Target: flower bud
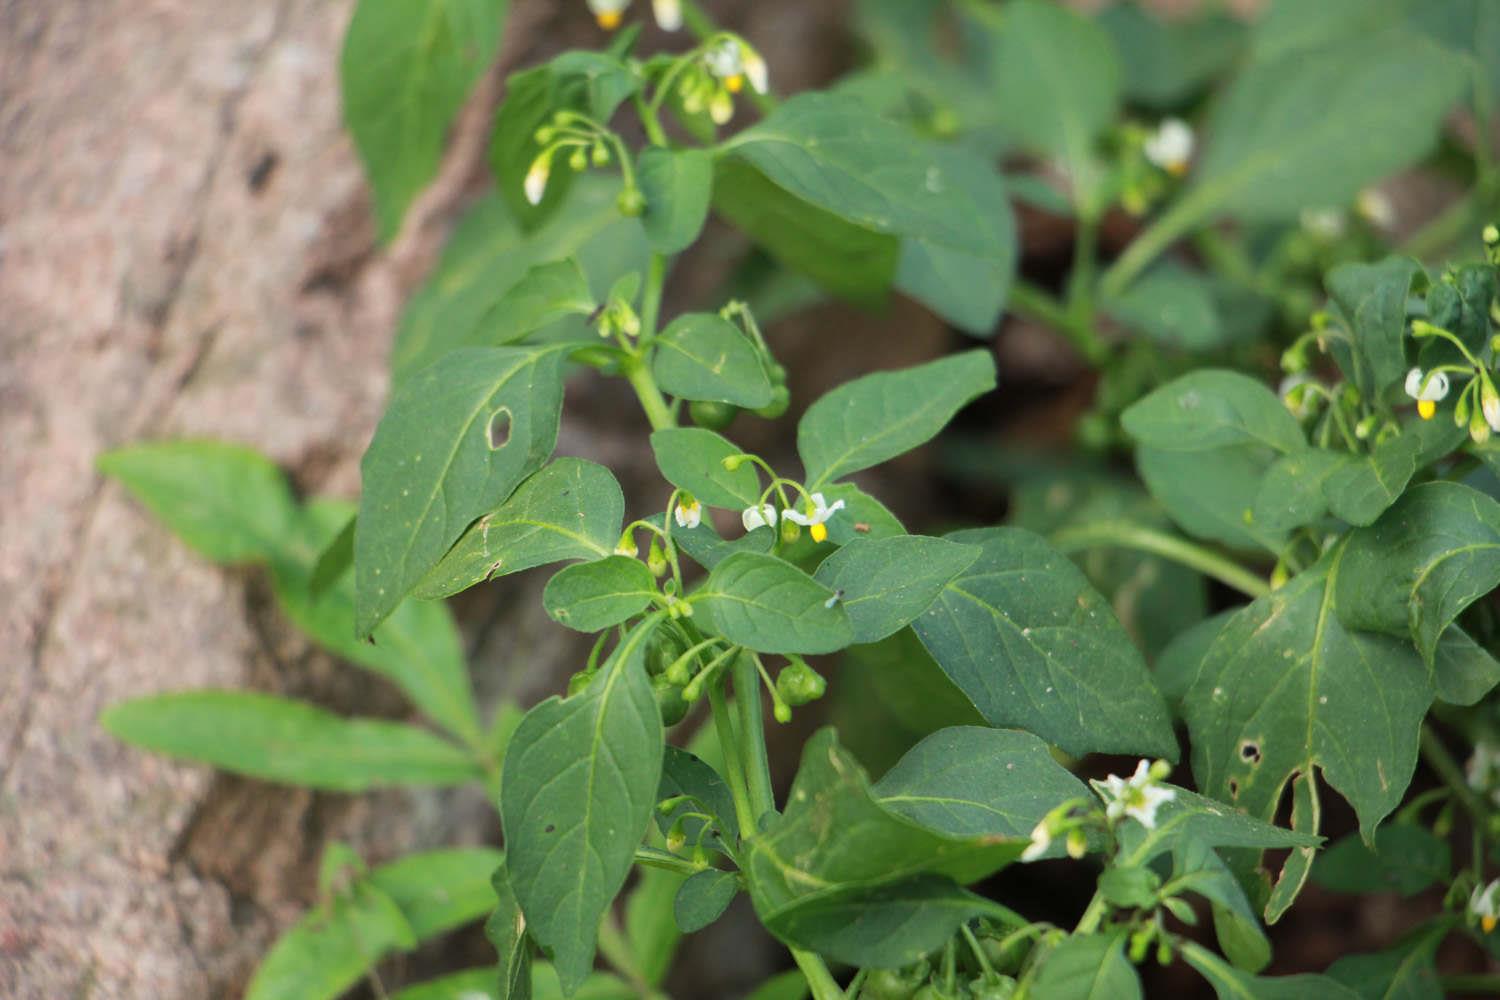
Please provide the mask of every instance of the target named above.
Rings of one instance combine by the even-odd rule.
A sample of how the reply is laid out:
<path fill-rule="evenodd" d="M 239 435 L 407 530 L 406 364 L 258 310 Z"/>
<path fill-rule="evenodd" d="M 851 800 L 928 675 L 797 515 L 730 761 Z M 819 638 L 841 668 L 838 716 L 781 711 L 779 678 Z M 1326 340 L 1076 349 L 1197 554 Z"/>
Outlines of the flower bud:
<path fill-rule="evenodd" d="M 580 146 L 569 156 L 569 168 L 575 172 L 582 172 L 588 168 L 588 156 L 585 150 Z"/>
<path fill-rule="evenodd" d="M 664 576 L 669 570 L 669 564 L 664 552 L 658 540 L 653 538 L 648 550 L 647 566 L 652 575 L 658 579 Z"/>
<path fill-rule="evenodd" d="M 629 187 L 622 190 L 617 199 L 617 207 L 621 214 L 627 217 L 638 217 L 643 214 L 646 203 L 644 196 L 637 188 Z"/>
<path fill-rule="evenodd" d="M 776 684 L 777 694 L 787 703 L 792 706 L 804 705 L 820 698 L 826 692 L 826 680 L 801 659 L 795 659 L 778 673 Z"/>
<path fill-rule="evenodd" d="M 591 150 L 590 156 L 593 166 L 598 167 L 602 167 L 606 166 L 610 163 L 612 158 L 608 145 L 601 141 L 596 141 Z"/>
<path fill-rule="evenodd" d="M 784 544 L 791 544 L 796 542 L 801 536 L 801 529 L 799 525 L 788 519 L 783 519 L 781 523 L 781 539 Z"/>
<path fill-rule="evenodd" d="M 721 466 L 727 471 L 733 472 L 740 468 L 744 463 L 750 460 L 750 456 L 746 454 L 742 453 L 727 456 L 721 460 Z"/>

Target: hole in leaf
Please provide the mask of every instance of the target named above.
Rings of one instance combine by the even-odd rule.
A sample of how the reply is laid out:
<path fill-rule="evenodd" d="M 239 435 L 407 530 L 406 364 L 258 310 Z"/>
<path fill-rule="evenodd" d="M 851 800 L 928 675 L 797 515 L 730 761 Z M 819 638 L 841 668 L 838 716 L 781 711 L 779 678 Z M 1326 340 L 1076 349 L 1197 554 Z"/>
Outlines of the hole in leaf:
<path fill-rule="evenodd" d="M 1239 788 L 1239 784 L 1236 779 L 1230 778 L 1227 783 L 1228 790 L 1232 798 L 1237 798 Z"/>
<path fill-rule="evenodd" d="M 510 436 L 512 413 L 507 407 L 501 407 L 491 416 L 487 429 L 487 440 L 491 450 L 499 450 L 507 445 Z"/>
<path fill-rule="evenodd" d="M 1259 745 L 1255 742 L 1250 740 L 1245 740 L 1240 747 L 1240 755 L 1243 760 L 1253 765 L 1258 765 L 1261 760 L 1261 753 Z"/>

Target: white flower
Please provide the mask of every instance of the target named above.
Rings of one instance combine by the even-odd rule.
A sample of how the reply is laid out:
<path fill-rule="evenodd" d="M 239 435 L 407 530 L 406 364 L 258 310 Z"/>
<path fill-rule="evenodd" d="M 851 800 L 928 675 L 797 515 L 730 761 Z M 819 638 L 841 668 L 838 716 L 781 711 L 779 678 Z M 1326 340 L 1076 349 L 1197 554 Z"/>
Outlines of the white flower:
<path fill-rule="evenodd" d="M 726 38 L 702 54 L 704 65 L 714 77 L 726 82 L 733 89 L 737 89 L 729 82 L 743 75 L 743 50 L 740 42 L 732 38 Z"/>
<path fill-rule="evenodd" d="M 702 519 L 702 506 L 695 498 L 685 497 L 675 505 L 674 514 L 674 520 L 679 527 L 690 529 L 698 528 Z"/>
<path fill-rule="evenodd" d="M 662 30 L 672 32 L 679 30 L 683 22 L 683 18 L 680 0 L 653 0 L 653 7 L 654 15 L 658 25 Z"/>
<path fill-rule="evenodd" d="M 1318 209 L 1308 208 L 1301 211 L 1300 220 L 1302 228 L 1310 234 L 1326 242 L 1336 240 L 1344 234 L 1346 226 L 1345 214 L 1337 208 L 1322 208 Z"/>
<path fill-rule="evenodd" d="M 810 499 L 812 510 L 808 513 L 803 513 L 793 509 L 788 509 L 782 512 L 783 518 L 809 528 L 812 539 L 816 542 L 825 541 L 828 535 L 826 524 L 830 517 L 846 505 L 842 498 L 829 507 L 822 493 L 812 493 Z"/>
<path fill-rule="evenodd" d="M 749 532 L 761 527 L 774 527 L 777 522 L 777 513 L 775 507 L 770 504 L 764 504 L 757 507 L 753 506 L 745 509 L 742 513 L 742 523 L 746 531 Z"/>
<path fill-rule="evenodd" d="M 1135 819 L 1148 829 L 1155 829 L 1156 813 L 1161 805 L 1176 798 L 1174 789 L 1159 787 L 1151 773 L 1151 763 L 1142 759 L 1133 775 L 1127 780 L 1114 775 L 1108 776 L 1103 783 L 1111 799 L 1106 805 L 1106 815 L 1111 820 L 1117 820 L 1124 815 Z"/>
<path fill-rule="evenodd" d="M 1493 801 L 1500 806 L 1500 748 L 1485 740 L 1479 740 L 1466 764 L 1466 777 L 1468 785 L 1477 793 L 1488 796 Z"/>
<path fill-rule="evenodd" d="M 1492 932 L 1500 921 L 1500 898 L 1496 898 L 1500 890 L 1500 878 L 1492 881 L 1482 888 L 1478 886 L 1474 889 L 1468 903 L 1469 914 L 1479 919 L 1482 930 L 1486 933 Z"/>
<path fill-rule="evenodd" d="M 765 62 L 757 52 L 746 47 L 742 53 L 744 73 L 753 90 L 761 94 L 767 93 L 769 88 L 768 70 Z"/>
<path fill-rule="evenodd" d="M 1144 146 L 1144 154 L 1152 164 L 1176 176 L 1184 175 L 1190 165 L 1195 145 L 1195 136 L 1191 127 L 1180 119 L 1174 117 L 1163 120 L 1153 135 L 1148 138 Z"/>
<path fill-rule="evenodd" d="M 717 125 L 725 125 L 733 116 L 734 107 L 731 94 L 728 90 L 720 89 L 715 92 L 709 102 L 708 109 L 710 119 Z"/>
<path fill-rule="evenodd" d="M 1418 412 L 1422 419 L 1431 419 L 1436 411 L 1436 403 L 1446 397 L 1450 387 L 1447 375 L 1442 372 L 1433 372 L 1425 375 L 1419 367 L 1414 367 L 1409 371 L 1405 381 L 1405 390 L 1408 396 L 1417 400 Z"/>
<path fill-rule="evenodd" d="M 1034 828 L 1030 836 L 1030 843 L 1020 856 L 1021 862 L 1029 862 L 1040 858 L 1048 849 L 1052 842 L 1052 836 L 1048 819 L 1044 818 Z"/>
<path fill-rule="evenodd" d="M 1481 375 L 1479 391 L 1481 408 L 1485 421 L 1493 431 L 1500 432 L 1500 395 L 1490 378 L 1486 375 Z"/>
<path fill-rule="evenodd" d="M 630 0 L 587 0 L 587 5 L 595 17 L 600 27 L 606 30 L 613 30 L 619 26 L 623 18 L 624 9 L 628 6 Z"/>
<path fill-rule="evenodd" d="M 1356 212 L 1369 223 L 1379 229 L 1392 229 L 1396 222 L 1396 213 L 1390 198 L 1378 188 L 1366 188 L 1359 193 L 1356 200 Z"/>
<path fill-rule="evenodd" d="M 550 172 L 551 152 L 547 151 L 538 156 L 533 162 L 525 178 L 523 187 L 526 199 L 530 204 L 535 205 L 539 204 L 544 196 Z"/>

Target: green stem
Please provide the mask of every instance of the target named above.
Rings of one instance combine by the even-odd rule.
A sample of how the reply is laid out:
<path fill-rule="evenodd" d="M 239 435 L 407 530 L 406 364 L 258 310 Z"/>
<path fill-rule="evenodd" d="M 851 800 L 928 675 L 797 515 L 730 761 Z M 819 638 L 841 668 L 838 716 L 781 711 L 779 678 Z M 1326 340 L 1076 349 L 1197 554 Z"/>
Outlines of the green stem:
<path fill-rule="evenodd" d="M 1074 935 L 1092 934 L 1096 930 L 1109 909 L 1102 892 L 1097 890 L 1080 919 L 1073 932 Z"/>
<path fill-rule="evenodd" d="M 646 347 L 657 335 L 666 271 L 666 257 L 659 253 L 653 253 L 650 257 L 641 310 L 641 344 Z"/>
<path fill-rule="evenodd" d="M 672 428 L 675 424 L 675 418 L 656 384 L 654 377 L 642 359 L 634 358 L 625 367 L 626 378 L 634 390 L 649 421 L 653 430 Z"/>
<path fill-rule="evenodd" d="M 741 741 L 742 761 L 746 770 L 747 791 L 757 825 L 762 817 L 775 809 L 764 731 L 763 707 L 757 668 L 753 654 L 743 650 L 737 657 L 733 665 L 733 678 L 739 722 L 739 736 Z"/>
<path fill-rule="evenodd" d="M 1199 204 L 1202 198 L 1190 193 L 1176 203 L 1133 241 L 1105 273 L 1100 284 L 1101 296 L 1107 300 L 1118 296 L 1179 238 L 1197 224 L 1203 211 Z"/>
<path fill-rule="evenodd" d="M 748 797 L 742 764 L 731 715 L 723 690 L 723 677 L 711 678 L 708 687 L 712 715 L 720 744 L 726 771 L 725 777 L 733 799 L 741 840 L 746 839 L 755 833 L 755 814 Z"/>
<path fill-rule="evenodd" d="M 845 994 L 820 957 L 814 953 L 795 948 L 789 948 L 792 956 L 808 983 L 814 1000 L 845 1000 Z"/>
<path fill-rule="evenodd" d="M 1476 996 L 1500 996 L 1500 975 L 1486 974 L 1442 976 L 1440 981 L 1443 996 L 1469 995 Z"/>
<path fill-rule="evenodd" d="M 1102 521 L 1063 529 L 1050 537 L 1053 545 L 1067 554 L 1098 547 L 1123 547 L 1159 556 L 1197 570 L 1253 598 L 1264 597 L 1272 591 L 1265 580 L 1229 559 L 1212 550 L 1158 530 L 1120 521 Z"/>
<path fill-rule="evenodd" d="M 1482 827 L 1488 820 L 1489 810 L 1480 797 L 1469 785 L 1460 765 L 1453 759 L 1432 727 L 1424 723 L 1420 736 L 1420 745 L 1422 757 L 1440 778 L 1453 792 L 1455 796 L 1474 819 L 1477 826 Z"/>
<path fill-rule="evenodd" d="M 635 863 L 644 866 L 674 872 L 685 875 L 692 875 L 705 869 L 706 865 L 689 861 L 664 851 L 647 847 L 637 847 L 634 859 Z"/>
<path fill-rule="evenodd" d="M 1107 358 L 1108 347 L 1098 336 L 1090 323 L 1078 323 L 1067 307 L 1050 294 L 1022 281 L 1017 281 L 1011 287 L 1008 302 L 1011 312 L 1053 329 L 1062 334 L 1090 364 L 1099 365 Z"/>
<path fill-rule="evenodd" d="M 1075 235 L 1073 260 L 1068 282 L 1067 305 L 1068 313 L 1073 323 L 1080 329 L 1092 328 L 1097 256 L 1098 223 L 1096 219 L 1089 217 L 1079 219 Z"/>

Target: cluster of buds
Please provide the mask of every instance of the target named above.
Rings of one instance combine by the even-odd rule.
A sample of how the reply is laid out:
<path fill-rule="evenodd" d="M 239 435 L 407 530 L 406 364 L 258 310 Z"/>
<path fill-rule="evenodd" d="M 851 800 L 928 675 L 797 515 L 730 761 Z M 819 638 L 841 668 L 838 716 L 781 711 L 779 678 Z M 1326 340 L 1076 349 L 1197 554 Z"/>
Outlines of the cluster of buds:
<path fill-rule="evenodd" d="M 633 304 L 639 285 L 638 275 L 632 273 L 617 281 L 610 291 L 604 304 L 600 306 L 592 316 L 592 320 L 600 337 L 608 339 L 616 337 L 635 338 L 641 333 L 641 322 Z"/>
<path fill-rule="evenodd" d="M 1451 387 L 1449 372 L 1468 378 L 1460 390 L 1454 410 L 1454 421 L 1457 426 L 1466 427 L 1472 440 L 1477 444 L 1485 444 L 1493 432 L 1500 432 L 1500 393 L 1487 366 L 1479 362 L 1453 335 L 1422 320 L 1413 322 L 1413 335 L 1419 338 L 1439 336 L 1458 344 L 1467 358 L 1468 365 L 1444 365 L 1425 371 L 1418 366 L 1408 372 L 1404 386 L 1407 395 L 1415 400 L 1419 416 L 1426 421 L 1436 415 L 1438 403 L 1448 397 Z M 1496 338 L 1492 348 L 1500 347 L 1500 338 Z"/>
<path fill-rule="evenodd" d="M 625 10 L 630 5 L 630 0 L 585 0 L 600 27 L 607 31 L 615 30 L 622 23 Z M 663 30 L 671 32 L 680 29 L 683 23 L 683 14 L 680 0 L 652 0 L 653 13 L 657 24 Z"/>
<path fill-rule="evenodd" d="M 564 109 L 555 113 L 551 122 L 538 128 L 533 137 L 542 150 L 533 160 L 523 181 L 523 193 L 531 205 L 540 204 L 546 194 L 555 158 L 566 153 L 566 165 L 576 173 L 592 167 L 608 166 L 614 158 L 610 145 L 610 136 L 595 123 L 580 113 Z"/>
<path fill-rule="evenodd" d="M 676 84 L 684 112 L 696 114 L 706 111 L 715 124 L 724 125 L 734 116 L 734 95 L 740 93 L 747 84 L 755 93 L 764 94 L 768 92 L 769 83 L 766 63 L 757 51 L 737 35 L 722 34 L 712 39 L 680 69 L 681 78 Z"/>
<path fill-rule="evenodd" d="M 1079 815 L 1079 808 L 1085 800 L 1077 799 L 1065 802 L 1048 812 L 1036 825 L 1030 835 L 1030 842 L 1020 856 L 1022 863 L 1042 859 L 1049 851 L 1054 843 L 1062 838 L 1068 856 L 1076 860 L 1083 857 L 1088 848 L 1087 837 L 1084 828 L 1087 822 L 1087 815 Z"/>

